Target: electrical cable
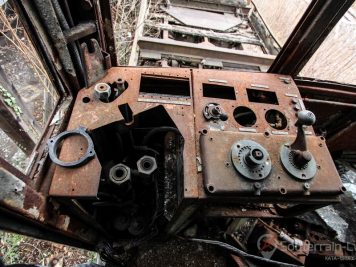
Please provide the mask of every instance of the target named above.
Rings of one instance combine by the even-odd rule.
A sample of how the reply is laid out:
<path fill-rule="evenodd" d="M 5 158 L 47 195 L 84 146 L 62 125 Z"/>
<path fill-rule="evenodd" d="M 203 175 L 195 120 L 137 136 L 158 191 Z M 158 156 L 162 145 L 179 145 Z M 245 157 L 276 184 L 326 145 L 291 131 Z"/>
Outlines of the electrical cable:
<path fill-rule="evenodd" d="M 253 259 L 278 266 L 289 267 L 301 267 L 304 265 L 298 265 L 281 262 L 273 260 L 272 260 L 258 256 L 247 253 L 233 246 L 223 242 L 215 240 L 211 240 L 194 238 L 182 238 L 186 240 L 192 241 L 209 244 L 218 246 L 226 249 L 238 255 L 239 256 L 251 259 Z"/>
<path fill-rule="evenodd" d="M 168 126 L 162 126 L 160 127 L 154 128 L 147 133 L 143 140 L 143 145 L 147 145 L 149 140 L 156 134 L 158 133 L 167 132 L 171 131 L 176 133 L 179 134 L 180 134 L 179 130 L 176 128 Z"/>

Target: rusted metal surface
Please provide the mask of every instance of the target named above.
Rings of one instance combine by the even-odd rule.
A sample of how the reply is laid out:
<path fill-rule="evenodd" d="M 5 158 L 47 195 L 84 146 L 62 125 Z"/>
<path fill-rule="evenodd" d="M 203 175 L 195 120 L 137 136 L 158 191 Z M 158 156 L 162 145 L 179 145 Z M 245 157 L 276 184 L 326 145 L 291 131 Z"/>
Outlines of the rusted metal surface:
<path fill-rule="evenodd" d="M 297 79 L 296 82 L 303 98 L 306 99 L 305 103 L 306 107 L 314 112 L 318 119 L 314 129 L 324 134 L 330 151 L 340 151 L 344 149 L 353 150 L 351 149 L 356 149 L 354 142 L 350 142 L 356 133 L 352 124 L 356 119 L 355 111 L 356 97 L 356 85 L 342 84 L 334 82 L 314 80 L 312 79 Z"/>
<path fill-rule="evenodd" d="M 93 39 L 90 39 L 90 43 L 88 44 L 85 43 L 81 44 L 81 48 L 84 59 L 84 61 L 86 73 L 88 84 L 89 86 L 103 77 L 106 73 L 106 68 L 103 54 L 97 40 Z M 93 52 L 89 52 L 88 45 L 92 47 L 91 51 Z"/>
<path fill-rule="evenodd" d="M 356 117 L 354 117 L 354 121 L 334 135 L 330 137 L 327 141 L 328 148 L 333 151 L 351 150 L 355 150 L 356 149 L 356 145 L 354 141 L 355 140 L 356 132 Z"/>
<path fill-rule="evenodd" d="M 356 85 L 341 84 L 333 82 L 326 81 L 322 81 L 307 79 L 302 79 L 300 78 L 295 80 L 302 97 L 306 97 L 312 99 L 324 100 L 339 101 L 337 102 L 351 103 L 356 104 Z"/>
<path fill-rule="evenodd" d="M 255 55 L 252 53 L 245 51 L 233 50 L 225 48 L 218 47 L 214 47 L 210 45 L 204 45 L 204 43 L 198 45 L 193 43 L 187 43 L 170 39 L 157 39 L 149 37 L 142 37 L 138 39 L 138 42 L 140 49 L 144 49 L 158 51 L 163 54 L 171 54 L 194 58 L 198 58 L 201 60 L 211 58 L 216 58 L 222 61 L 227 62 L 238 62 L 236 63 L 262 67 L 260 68 L 265 68 L 271 64 L 276 56 L 268 55 Z"/>
<path fill-rule="evenodd" d="M 262 43 L 259 39 L 255 38 L 250 38 L 241 36 L 237 36 L 233 34 L 225 33 L 218 33 L 207 30 L 204 30 L 186 27 L 177 25 L 173 25 L 164 23 L 157 24 L 150 21 L 145 22 L 147 26 L 164 30 L 197 36 L 212 38 L 223 41 L 229 42 L 244 43 L 258 45 L 262 45 Z"/>
<path fill-rule="evenodd" d="M 103 30 L 102 31 L 104 35 L 105 33 L 105 45 L 102 49 L 107 52 L 110 56 L 111 65 L 114 66 L 118 66 L 117 59 L 117 57 L 115 47 L 115 36 L 113 28 L 112 13 L 112 7 L 111 5 L 112 1 L 110 0 L 101 0 L 97 2 L 100 4 L 100 13 L 102 17 L 103 18 L 99 21 L 98 19 L 98 23 L 102 23 L 102 26 Z"/>
<path fill-rule="evenodd" d="M 70 91 L 69 86 L 69 81 L 65 77 L 65 70 L 62 68 L 57 55 L 56 56 L 55 48 L 52 44 L 46 32 L 44 27 L 41 23 L 39 16 L 35 10 L 35 8 L 30 1 L 24 0 L 20 1 L 10 1 L 21 18 L 21 21 L 26 31 L 29 38 L 34 45 L 34 47 L 38 53 L 44 64 L 43 64 L 48 74 L 51 78 L 58 93 L 59 97 L 62 97 L 68 95 Z"/>
<path fill-rule="evenodd" d="M 356 104 L 347 103 L 332 101 L 325 100 L 311 99 L 307 98 L 303 98 L 303 101 L 308 103 L 323 104 L 324 104 L 332 106 L 345 107 L 356 108 Z"/>
<path fill-rule="evenodd" d="M 198 197 L 198 181 L 196 175 L 195 145 L 194 130 L 194 114 L 192 105 L 177 105 L 165 102 L 168 101 L 180 101 L 182 97 L 142 94 L 139 91 L 141 75 L 150 75 L 160 77 L 169 77 L 191 79 L 191 74 L 189 69 L 177 69 L 173 70 L 167 69 L 133 68 L 111 68 L 105 78 L 97 82 L 113 83 L 119 79 L 127 81 L 128 85 L 128 89 L 119 97 L 111 103 L 105 103 L 100 101 L 94 97 L 94 86 L 80 91 L 77 97 L 69 124 L 67 129 L 73 129 L 79 126 L 84 126 L 90 131 L 113 122 L 123 120 L 123 118 L 118 108 L 119 105 L 128 103 L 133 112 L 133 115 L 158 106 L 163 106 L 176 125 L 183 137 L 185 142 L 184 156 L 184 196 L 188 198 L 194 198 Z M 101 167 L 99 162 L 96 158 L 84 166 L 71 170 L 59 167 L 57 167 L 50 190 L 50 195 L 66 197 L 95 197 L 98 189 Z M 80 148 L 84 147 L 83 140 L 77 140 L 73 137 L 64 141 L 60 156 L 61 160 L 73 160 L 73 157 L 80 157 Z M 184 101 L 192 103 L 192 97 L 183 97 Z M 138 98 L 144 98 L 150 102 L 138 102 Z M 83 100 L 85 97 L 89 98 L 89 102 L 84 104 Z"/>
<path fill-rule="evenodd" d="M 232 165 L 229 152 L 233 144 L 238 140 L 252 140 L 264 146 L 269 152 L 273 168 L 270 176 L 259 182 L 261 186 L 259 199 L 263 202 L 263 195 L 276 195 L 288 199 L 288 197 L 298 195 L 304 197 L 306 202 L 315 195 L 336 195 L 342 192 L 342 183 L 329 155 L 325 142 L 319 138 L 310 136 L 307 137 L 308 149 L 316 159 L 318 166 L 322 166 L 317 172 L 316 176 L 310 181 L 298 181 L 291 177 L 284 171 L 279 159 L 280 148 L 286 143 L 292 143 L 296 137 L 292 135 L 287 136 L 283 135 L 272 135 L 267 137 L 262 133 L 239 133 L 226 131 L 222 132 L 211 130 L 201 138 L 201 150 L 203 162 L 204 180 L 206 186 L 215 186 L 214 194 L 228 194 L 253 195 L 257 192 L 253 182 L 239 176 Z M 308 182 L 310 188 L 306 191 L 304 187 L 304 182 Z M 226 168 L 226 163 L 230 164 Z"/>
<path fill-rule="evenodd" d="M 77 76 L 73 62 L 68 49 L 66 40 L 58 20 L 54 9 L 50 0 L 36 0 L 34 2 L 36 6 L 39 11 L 39 14 L 48 33 L 58 53 L 61 62 L 66 72 L 74 87 L 79 87 L 79 83 L 77 79 Z"/>
<path fill-rule="evenodd" d="M 263 224 L 259 221 L 256 226 L 265 230 L 263 238 L 259 241 L 262 252 L 264 248 L 272 248 L 276 249 L 280 253 L 286 254 L 283 257 L 289 257 L 300 264 L 304 264 L 310 248 L 309 245 L 309 241 L 299 239 L 299 242 L 301 242 L 300 246 L 295 246 L 294 250 L 290 249 L 286 245 L 290 244 L 290 246 L 294 246 L 293 242 L 293 239 L 286 234 L 283 232 L 279 232 L 279 230 L 273 229 L 270 225 L 266 226 L 263 222 Z M 286 240 L 282 239 L 283 236 L 287 236 Z M 284 235 L 283 234 L 280 233 L 284 233 Z"/>
<path fill-rule="evenodd" d="M 58 232 L 81 241 L 88 244 L 94 244 L 97 237 L 94 233 L 76 220 L 66 215 L 61 214 L 58 209 L 58 204 L 56 209 L 52 204 L 46 201 L 46 196 L 34 190 L 23 181 L 9 172 L 1 166 L 0 169 L 0 204 L 2 209 L 5 208 L 7 212 L 16 214 L 18 217 L 18 221 L 28 222 L 41 224 L 41 227 L 47 228 L 50 234 L 51 231 Z M 87 233 L 83 234 L 85 230 Z"/>
<path fill-rule="evenodd" d="M 143 112 L 161 106 L 173 121 L 184 139 L 183 159 L 184 163 L 182 187 L 178 191 L 179 204 L 173 217 L 166 227 L 166 232 L 172 234 L 177 233 L 189 223 L 200 208 L 204 208 L 208 216 L 228 217 L 257 217 L 276 218 L 283 215 L 272 207 L 241 210 L 238 205 L 261 202 L 266 203 L 301 203 L 310 207 L 329 204 L 338 201 L 337 196 L 344 190 L 323 139 L 315 136 L 312 127 L 306 128 L 308 146 L 320 167 L 316 175 L 308 184 L 307 191 L 304 183 L 289 177 L 279 162 L 279 149 L 286 142 L 292 143 L 296 135 L 296 111 L 304 109 L 304 104 L 297 88 L 289 76 L 281 75 L 234 72 L 210 70 L 135 68 L 112 68 L 106 72 L 106 68 L 115 62 L 110 8 L 109 0 L 93 2 L 93 6 L 89 4 L 87 8 L 94 9 L 97 18 L 96 27 L 99 38 L 91 40 L 92 50 L 83 44 L 84 60 L 90 87 L 79 91 L 66 129 L 70 130 L 82 126 L 92 131 L 111 123 L 125 120 L 118 107 L 124 104 L 128 104 L 133 113 L 133 117 Z M 33 189 L 26 185 L 29 177 L 16 172 L 0 169 L 5 190 L 0 191 L 0 202 L 2 206 L 19 214 L 25 218 L 38 222 L 58 231 L 81 240 L 86 243 L 93 244 L 97 242 L 97 236 L 93 230 L 105 232 L 99 224 L 80 204 L 80 199 L 85 198 L 96 199 L 103 167 L 97 157 L 81 167 L 71 169 L 50 165 L 46 157 L 46 146 L 41 142 L 38 146 L 39 151 L 31 174 Z M 143 48 L 152 54 L 162 49 L 161 54 L 195 58 L 199 66 L 218 67 L 224 66 L 223 62 L 236 63 L 262 70 L 272 63 L 273 56 L 215 47 L 205 37 L 204 42 L 197 44 L 189 44 L 169 39 L 168 30 L 164 29 L 163 40 L 146 37 L 139 38 Z M 241 139 L 252 139 L 262 144 L 270 153 L 273 166 L 272 174 L 261 182 L 259 194 L 256 194 L 253 183 L 243 180 L 228 163 L 230 149 L 233 142 Z M 44 13 L 40 13 L 42 20 L 50 23 L 45 30 L 38 19 L 34 19 L 42 32 L 41 37 L 51 62 L 56 65 L 52 70 L 61 71 L 61 62 L 67 71 L 75 71 L 75 63 L 73 69 L 66 62 L 68 54 L 64 42 L 73 41 L 94 30 L 92 23 L 85 31 L 76 31 L 81 25 L 69 25 L 74 32 L 63 32 L 56 17 L 50 17 L 54 12 L 50 1 L 36 0 L 37 5 Z M 155 94 L 139 92 L 141 75 L 174 80 L 188 80 L 190 85 L 190 96 L 174 96 L 161 93 Z M 127 82 L 128 88 L 117 98 L 109 103 L 102 102 L 94 96 L 95 81 L 113 84 L 120 79 Z M 86 149 L 86 141 L 76 135 L 64 140 L 59 158 L 68 162 L 81 157 Z M 239 106 L 247 106 L 255 112 L 256 124 L 249 126 L 240 125 L 234 118 L 234 109 Z M 218 103 L 228 115 L 227 120 L 206 120 L 203 115 L 203 110 L 207 103 Z M 272 129 L 272 123 L 266 122 L 266 113 L 270 108 L 278 111 L 286 117 L 287 127 L 280 129 Z M 233 87 L 233 96 L 221 97 L 225 93 L 217 92 L 212 96 L 205 95 L 202 84 L 209 84 L 219 91 L 218 85 Z M 259 90 L 263 92 L 259 101 L 250 101 L 247 89 Z M 206 186 L 212 181 L 219 183 L 219 190 L 213 194 L 207 193 Z M 51 123 L 42 140 L 54 134 L 59 129 Z M 266 92 L 274 92 L 278 103 L 269 103 L 271 100 Z M 350 91 L 340 92 L 333 91 L 336 95 L 340 94 L 346 98 L 355 92 Z M 68 214 L 62 214 L 61 205 L 73 208 Z M 63 80 L 73 89 L 77 86 L 70 85 L 70 79 L 62 75 Z M 80 217 L 81 224 L 72 217 L 71 212 Z M 293 210 L 306 210 L 304 206 L 298 205 Z M 36 10 L 32 9 L 31 18 L 36 18 Z M 47 194 L 49 189 L 49 195 L 54 197 L 52 201 L 48 201 Z M 51 46 L 53 40 L 59 56 Z M 0 167 L 12 170 L 5 164 L 0 164 Z M 264 47 L 260 47 L 260 51 L 266 51 Z M 84 224 L 92 226 L 88 229 Z"/>
<path fill-rule="evenodd" d="M 5 160 L 2 158 L 0 158 L 0 168 L 1 168 L 8 171 L 10 173 L 15 176 L 19 179 L 23 181 L 25 183 L 30 185 L 31 183 L 31 179 L 20 171 Z"/>
<path fill-rule="evenodd" d="M 311 187 L 306 191 L 304 183 L 294 179 L 285 172 L 279 161 L 279 150 L 283 144 L 293 142 L 296 136 L 296 111 L 302 109 L 300 95 L 293 81 L 287 76 L 257 73 L 240 73 L 224 71 L 178 69 L 112 68 L 101 82 L 112 84 L 119 79 L 127 81 L 129 89 L 111 103 L 104 103 L 94 97 L 94 86 L 79 91 L 68 128 L 70 130 L 82 125 L 90 131 L 113 122 L 124 120 L 117 107 L 121 104 L 128 103 L 134 114 L 162 105 L 177 126 L 185 141 L 184 150 L 184 190 L 181 194 L 184 199 L 198 198 L 208 201 L 222 201 L 226 200 L 240 202 L 249 199 L 259 202 L 275 203 L 284 199 L 293 202 L 327 203 L 337 201 L 336 196 L 342 192 L 340 180 L 326 146 L 324 139 L 315 136 L 312 127 L 306 127 L 308 147 L 316 159 L 319 169 L 316 177 L 309 181 Z M 262 182 L 261 196 L 254 195 L 254 185 L 238 176 L 233 167 L 226 167 L 226 163 L 229 159 L 230 148 L 233 142 L 242 139 L 249 139 L 257 141 L 267 149 L 271 156 L 273 169 L 271 175 Z M 98 189 L 101 167 L 99 162 L 96 158 L 84 166 L 74 169 L 66 169 L 57 166 L 49 195 L 64 197 L 95 197 Z M 174 79 L 187 78 L 192 84 L 190 97 L 177 97 L 160 94 L 139 93 L 141 75 L 156 77 L 170 77 Z M 85 149 L 85 140 L 73 137 L 65 140 L 60 155 L 60 159 L 70 161 L 80 157 Z M 208 97 L 203 95 L 203 84 L 223 84 L 233 88 L 236 100 Z M 234 109 L 239 106 L 247 106 L 255 112 L 257 121 L 252 127 L 245 127 L 234 120 Z M 228 115 L 228 121 L 206 121 L 203 114 L 204 105 L 214 102 L 220 105 Z M 271 92 L 275 92 L 278 104 L 259 103 L 249 101 L 246 88 Z M 275 130 L 265 119 L 265 114 L 270 109 L 279 110 L 287 119 L 286 129 Z M 205 189 L 210 180 L 221 181 L 219 187 L 226 196 L 207 194 Z M 198 159 L 202 159 L 203 172 L 199 171 Z M 202 136 L 203 129 L 208 131 Z M 281 187 L 287 193 L 281 193 Z M 188 105 L 181 105 L 182 101 Z M 219 177 L 226 177 L 222 181 Z"/>
<path fill-rule="evenodd" d="M 281 217 L 272 206 L 270 207 L 260 207 L 250 208 L 242 206 L 230 206 L 227 204 L 225 205 L 220 205 L 212 206 L 208 205 L 204 208 L 205 216 L 210 217 L 216 217 L 237 218 L 241 217 L 242 218 L 281 218 Z"/>
<path fill-rule="evenodd" d="M 96 24 L 93 22 L 83 22 L 85 23 L 81 23 L 63 32 L 65 38 L 68 44 L 69 43 L 70 43 L 77 40 L 96 32 Z"/>
<path fill-rule="evenodd" d="M 263 188 L 270 194 L 275 194 L 278 200 L 285 199 L 289 196 L 295 199 L 298 194 L 300 199 L 311 199 L 314 195 L 305 196 L 302 182 L 297 181 L 284 172 L 279 160 L 280 147 L 285 143 L 292 142 L 295 138 L 297 129 L 294 125 L 296 121 L 296 108 L 294 103 L 298 103 L 297 99 L 301 98 L 297 88 L 292 80 L 288 83 L 283 82 L 288 76 L 283 76 L 254 73 L 240 73 L 236 75 L 229 75 L 229 72 L 219 72 L 208 70 L 193 70 L 194 106 L 196 117 L 196 136 L 197 144 L 201 149 L 199 155 L 202 159 L 205 187 L 213 180 L 219 184 L 222 193 L 233 194 L 237 197 L 247 193 L 256 201 L 262 200 L 262 196 L 254 197 L 255 188 L 252 182 L 238 176 L 230 161 L 230 149 L 233 143 L 239 140 L 248 139 L 256 141 L 267 149 L 270 154 L 273 168 L 270 177 L 261 182 Z M 316 176 L 311 182 L 311 188 L 316 189 L 314 196 L 322 194 L 337 194 L 341 192 L 341 182 L 328 151 L 324 140 L 314 136 L 312 127 L 307 127 L 306 131 L 310 133 L 307 137 L 308 146 L 321 168 Z M 202 83 L 209 83 L 209 79 L 226 81 L 225 85 L 234 87 L 237 101 L 233 100 L 203 97 Z M 250 102 L 246 92 L 246 88 L 262 88 L 267 91 L 274 91 L 278 99 L 278 105 Z M 206 122 L 202 112 L 205 105 L 213 102 L 219 104 L 230 117 L 226 122 Z M 245 127 L 234 121 L 233 112 L 237 106 L 245 106 L 251 108 L 256 114 L 256 123 L 251 127 Z M 288 123 L 287 127 L 282 130 L 273 129 L 266 121 L 265 114 L 270 109 L 278 110 L 286 116 Z M 208 197 L 204 188 L 200 187 L 200 197 Z M 278 190 L 284 186 L 288 194 L 282 195 Z M 207 130 L 206 135 L 202 134 L 203 129 Z M 228 168 L 225 163 L 229 164 Z"/>
<path fill-rule="evenodd" d="M 45 201 L 43 196 L 33 190 L 29 187 L 22 181 L 7 171 L 1 168 L 0 173 L 1 179 L 1 183 L 0 200 L 2 205 L 7 206 L 16 211 L 32 219 L 43 221 L 44 219 L 44 205 Z"/>

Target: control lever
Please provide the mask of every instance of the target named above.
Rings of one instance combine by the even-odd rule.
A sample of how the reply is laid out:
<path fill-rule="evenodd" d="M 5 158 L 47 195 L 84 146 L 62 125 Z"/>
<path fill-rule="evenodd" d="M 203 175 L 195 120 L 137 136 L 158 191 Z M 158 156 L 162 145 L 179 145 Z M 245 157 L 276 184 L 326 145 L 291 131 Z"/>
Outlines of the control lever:
<path fill-rule="evenodd" d="M 228 115 L 226 113 L 219 104 L 214 103 L 210 103 L 206 105 L 203 111 L 204 117 L 208 120 L 218 120 L 225 121 L 228 119 Z"/>
<path fill-rule="evenodd" d="M 280 151 L 280 159 L 283 166 L 288 173 L 295 178 L 302 180 L 308 180 L 314 177 L 317 171 L 316 164 L 315 160 L 312 154 L 308 151 L 305 133 L 304 126 L 310 126 L 314 124 L 316 120 L 316 118 L 312 111 L 304 110 L 297 113 L 298 119 L 295 125 L 297 128 L 297 134 L 296 138 L 292 144 L 287 144 L 283 145 Z"/>
<path fill-rule="evenodd" d="M 306 110 L 302 110 L 304 111 L 299 111 L 297 115 L 298 119 L 295 125 L 296 126 L 298 127 L 297 131 L 297 136 L 295 140 L 291 145 L 290 148 L 293 153 L 294 157 L 293 155 L 294 162 L 297 166 L 301 167 L 308 163 L 312 158 L 312 154 L 308 151 L 307 146 L 305 132 L 303 126 L 310 126 L 314 124 L 316 120 L 316 118 L 313 112 Z"/>

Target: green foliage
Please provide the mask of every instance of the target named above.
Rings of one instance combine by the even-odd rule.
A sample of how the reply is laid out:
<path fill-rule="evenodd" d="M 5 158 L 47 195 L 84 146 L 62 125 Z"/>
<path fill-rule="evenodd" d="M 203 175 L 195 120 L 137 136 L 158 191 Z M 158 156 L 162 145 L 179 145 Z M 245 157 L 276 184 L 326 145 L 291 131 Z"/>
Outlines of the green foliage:
<path fill-rule="evenodd" d="M 6 264 L 37 264 L 47 266 L 51 266 L 54 260 L 62 260 L 62 263 L 56 266 L 59 267 L 73 266 L 78 264 L 90 262 L 96 262 L 97 253 L 63 245 L 29 237 L 0 231 L 0 258 L 2 257 Z"/>
<path fill-rule="evenodd" d="M 5 88 L 0 85 L 0 94 L 2 95 L 4 103 L 12 109 L 17 116 L 19 116 L 23 113 L 20 107 L 17 105 L 16 100 Z"/>
<path fill-rule="evenodd" d="M 19 246 L 24 237 L 23 237 L 19 235 L 0 231 L 0 254 L 7 265 L 8 264 L 14 264 L 18 262 L 18 252 Z"/>

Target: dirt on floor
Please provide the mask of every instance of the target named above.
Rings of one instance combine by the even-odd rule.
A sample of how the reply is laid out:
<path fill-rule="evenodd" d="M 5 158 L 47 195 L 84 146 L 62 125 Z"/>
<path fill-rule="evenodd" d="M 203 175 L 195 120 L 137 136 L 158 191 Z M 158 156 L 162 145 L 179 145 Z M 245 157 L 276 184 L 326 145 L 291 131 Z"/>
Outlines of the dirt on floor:
<path fill-rule="evenodd" d="M 97 257 L 97 253 L 80 249 L 42 240 L 32 238 L 16 234 L 4 232 L 0 232 L 0 258 L 2 258 L 5 264 L 34 264 L 47 266 L 66 267 L 89 262 L 96 262 Z"/>

